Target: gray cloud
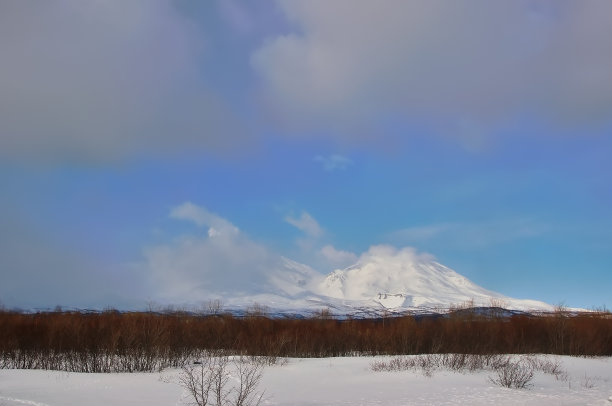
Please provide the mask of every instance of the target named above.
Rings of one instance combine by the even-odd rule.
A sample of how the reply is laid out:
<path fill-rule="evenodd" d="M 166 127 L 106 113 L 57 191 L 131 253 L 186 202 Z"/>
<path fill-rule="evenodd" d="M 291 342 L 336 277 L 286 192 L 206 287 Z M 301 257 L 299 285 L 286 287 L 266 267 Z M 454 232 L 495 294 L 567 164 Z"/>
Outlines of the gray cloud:
<path fill-rule="evenodd" d="M 202 78 L 202 57 L 206 51 L 206 38 L 191 22 L 174 9 L 172 3 L 154 0 L 145 2 L 88 2 L 61 0 L 50 2 L 7 1 L 0 6 L 0 57 L 2 61 L 0 72 L 0 155 L 3 159 L 43 161 L 108 161 L 145 153 L 166 154 L 196 147 L 203 150 L 223 151 L 233 148 L 242 141 L 239 137 L 241 130 L 223 100 L 209 89 Z"/>
<path fill-rule="evenodd" d="M 285 13 L 296 29 L 293 33 L 272 38 L 252 55 L 252 64 L 262 80 L 263 97 L 273 114 L 291 128 L 317 128 L 336 129 L 353 138 L 371 130 L 371 124 L 399 117 L 430 125 L 463 138 L 468 145 L 477 147 L 490 130 L 521 119 L 540 119 L 561 129 L 573 124 L 589 124 L 595 127 L 609 122 L 612 109 L 612 30 L 612 3 L 598 0 L 581 2 L 513 0 L 406 1 L 394 0 L 382 3 L 350 0 L 329 2 L 322 0 L 308 1 L 280 1 Z"/>

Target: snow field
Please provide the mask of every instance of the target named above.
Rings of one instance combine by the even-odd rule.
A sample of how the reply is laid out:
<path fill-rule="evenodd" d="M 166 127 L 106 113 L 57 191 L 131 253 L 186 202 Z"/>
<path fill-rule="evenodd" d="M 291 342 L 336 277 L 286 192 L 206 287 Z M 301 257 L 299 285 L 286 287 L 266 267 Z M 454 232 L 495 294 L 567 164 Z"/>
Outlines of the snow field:
<path fill-rule="evenodd" d="M 287 364 L 265 367 L 261 388 L 265 390 L 265 405 L 390 405 L 497 405 L 593 405 L 612 406 L 612 358 L 583 358 L 538 356 L 558 361 L 565 374 L 563 378 L 537 371 L 529 389 L 508 389 L 497 386 L 490 382 L 491 371 L 455 372 L 445 369 L 435 369 L 429 378 L 420 370 L 381 372 L 372 371 L 371 365 L 375 361 L 388 361 L 394 357 L 360 357 L 305 359 L 289 359 Z M 90 374 L 35 370 L 0 370 L 0 406 L 30 405 L 39 406 L 114 405 L 147 405 L 151 406 L 186 405 L 189 400 L 185 391 L 178 383 L 180 371 L 172 369 L 157 373 L 111 374 Z"/>

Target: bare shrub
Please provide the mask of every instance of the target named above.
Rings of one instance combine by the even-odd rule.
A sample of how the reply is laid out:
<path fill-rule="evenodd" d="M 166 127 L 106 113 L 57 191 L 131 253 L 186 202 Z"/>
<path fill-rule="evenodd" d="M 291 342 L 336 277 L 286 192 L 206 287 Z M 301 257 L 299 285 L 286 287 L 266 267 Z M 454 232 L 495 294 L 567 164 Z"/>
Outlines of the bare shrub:
<path fill-rule="evenodd" d="M 508 303 L 505 299 L 492 297 L 489 300 L 489 306 L 493 308 L 504 309 L 509 308 Z"/>
<path fill-rule="evenodd" d="M 228 357 L 213 357 L 205 356 L 193 364 L 184 366 L 179 377 L 179 382 L 188 392 L 192 400 L 191 405 L 199 406 L 214 405 L 222 405 L 227 394 L 225 389 L 228 378 L 226 371 Z"/>
<path fill-rule="evenodd" d="M 387 361 L 375 361 L 370 364 L 370 368 L 374 371 L 394 371 L 421 370 L 425 376 L 432 376 L 434 371 L 442 368 L 451 370 L 457 372 L 483 370 L 495 370 L 509 362 L 507 356 L 492 354 L 487 355 L 471 354 L 423 354 L 415 356 L 405 356 L 395 357 Z"/>
<path fill-rule="evenodd" d="M 267 317 L 270 311 L 269 307 L 265 305 L 255 302 L 252 305 L 247 307 L 245 314 L 248 317 L 252 317 L 256 318 L 258 317 L 262 318 Z"/>
<path fill-rule="evenodd" d="M 529 363 L 519 361 L 517 362 L 509 362 L 496 369 L 496 377 L 489 377 L 490 382 L 503 387 L 521 389 L 527 388 L 531 385 L 529 383 L 533 378 L 534 373 L 533 368 Z"/>
<path fill-rule="evenodd" d="M 528 362 L 535 371 L 540 371 L 547 374 L 554 375 L 557 380 L 567 380 L 568 375 L 566 371 L 562 368 L 560 360 L 556 359 L 545 358 L 530 356 L 522 358 L 527 362 Z"/>
<path fill-rule="evenodd" d="M 281 357 L 274 355 L 268 355 L 256 356 L 252 355 L 247 357 L 248 362 L 254 364 L 260 365 L 265 367 L 266 366 L 276 366 L 274 365 L 282 366 L 286 365 L 288 362 L 287 358 Z"/>
<path fill-rule="evenodd" d="M 218 315 L 222 313 L 223 309 L 223 304 L 221 300 L 219 299 L 212 299 L 202 304 L 200 311 L 201 314 L 208 315 Z"/>
<path fill-rule="evenodd" d="M 329 320 L 334 318 L 334 316 L 332 312 L 328 306 L 327 308 L 323 308 L 315 312 L 313 316 L 318 319 L 325 320 Z"/>
<path fill-rule="evenodd" d="M 385 368 L 387 364 L 383 361 L 372 361 L 370 365 L 370 369 L 375 372 L 380 372 L 389 371 L 385 369 Z"/>
<path fill-rule="evenodd" d="M 497 354 L 467 354 L 459 353 L 457 354 L 454 353 L 450 354 L 444 354 L 440 355 L 439 365 L 448 369 L 459 372 L 464 371 L 471 371 L 496 369 L 500 366 L 506 364 L 508 361 L 508 357 Z"/>
<path fill-rule="evenodd" d="M 259 385 L 262 377 L 263 367 L 261 364 L 256 364 L 245 362 L 237 362 L 235 365 L 237 383 L 233 390 L 234 397 L 230 399 L 229 404 L 236 406 L 255 406 L 260 404 L 262 400 L 264 392 L 258 390 Z"/>
<path fill-rule="evenodd" d="M 225 354 L 213 354 L 205 353 L 200 359 L 192 364 L 184 366 L 179 377 L 179 382 L 188 392 L 190 399 L 190 404 L 196 406 L 256 406 L 261 404 L 264 392 L 258 389 L 263 374 L 263 365 L 259 363 L 254 363 L 242 358 L 231 358 Z"/>
<path fill-rule="evenodd" d="M 445 369 L 457 372 L 488 370 L 497 372 L 497 377 L 489 379 L 494 383 L 502 386 L 516 388 L 526 388 L 533 375 L 534 368 L 530 363 L 521 361 L 512 363 L 509 356 L 494 354 L 481 355 L 477 354 L 424 354 L 416 356 L 395 357 L 387 361 L 378 360 L 371 363 L 370 368 L 374 371 L 379 372 L 383 371 L 394 372 L 412 370 L 416 371 L 420 370 L 425 377 L 431 377 L 437 369 Z M 552 368 L 547 363 L 541 364 Z"/>
<path fill-rule="evenodd" d="M 422 356 L 407 357 L 405 356 L 400 356 L 392 358 L 388 361 L 377 360 L 373 361 L 370 365 L 371 370 L 378 372 L 397 372 L 415 369 L 422 367 L 422 365 L 426 363 Z"/>
<path fill-rule="evenodd" d="M 594 387 L 595 385 L 592 378 L 586 375 L 586 372 L 583 377 L 581 379 L 581 386 L 586 389 L 590 389 Z"/>

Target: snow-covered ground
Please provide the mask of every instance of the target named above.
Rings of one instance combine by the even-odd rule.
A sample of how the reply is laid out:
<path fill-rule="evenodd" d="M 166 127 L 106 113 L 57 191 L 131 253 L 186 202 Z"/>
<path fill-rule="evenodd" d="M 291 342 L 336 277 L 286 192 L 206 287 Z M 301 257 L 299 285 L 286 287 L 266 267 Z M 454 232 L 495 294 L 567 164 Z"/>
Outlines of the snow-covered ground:
<path fill-rule="evenodd" d="M 493 374 L 489 371 L 457 373 L 446 370 L 436 370 L 430 378 L 419 371 L 375 372 L 370 367 L 374 360 L 385 360 L 385 357 L 354 357 L 350 358 L 291 359 L 285 364 L 265 368 L 261 388 L 265 390 L 265 405 L 497 405 L 599 405 L 612 406 L 612 358 L 589 358 L 549 357 L 559 361 L 567 375 L 562 378 L 540 372 L 536 373 L 530 389 L 507 389 L 495 385 L 487 378 Z M 179 370 L 167 370 L 160 373 L 112 374 L 87 374 L 34 370 L 0 370 L 0 405 L 7 406 L 27 405 L 50 406 L 165 405 L 188 405 L 187 394 L 178 383 Z"/>

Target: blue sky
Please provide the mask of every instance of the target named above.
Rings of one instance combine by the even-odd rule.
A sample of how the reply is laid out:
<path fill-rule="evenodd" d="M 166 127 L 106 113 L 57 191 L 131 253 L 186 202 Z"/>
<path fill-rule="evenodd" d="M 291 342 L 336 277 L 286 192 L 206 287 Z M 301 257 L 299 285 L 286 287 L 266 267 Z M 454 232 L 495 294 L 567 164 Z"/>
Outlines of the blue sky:
<path fill-rule="evenodd" d="M 612 5 L 606 2 L 511 1 L 395 2 L 336 1 L 174 2 L 90 3 L 61 1 L 38 4 L 16 1 L 2 3 L 0 47 L 4 66 L 0 73 L 0 298 L 5 306 L 94 306 L 137 307 L 161 297 L 159 286 L 181 279 L 181 253 L 201 247 L 195 258 L 207 258 L 190 278 L 220 280 L 248 262 L 264 267 L 270 255 L 284 255 L 326 273 L 349 264 L 373 245 L 409 246 L 428 253 L 481 286 L 511 296 L 579 307 L 610 306 L 612 279 L 612 170 L 609 157 L 612 152 Z M 209 227 L 232 231 L 235 225 L 241 235 L 221 246 L 205 245 Z M 180 282 L 172 290 L 180 300 Z M 200 219 L 200 227 L 184 219 Z"/>

